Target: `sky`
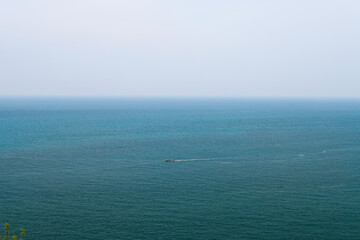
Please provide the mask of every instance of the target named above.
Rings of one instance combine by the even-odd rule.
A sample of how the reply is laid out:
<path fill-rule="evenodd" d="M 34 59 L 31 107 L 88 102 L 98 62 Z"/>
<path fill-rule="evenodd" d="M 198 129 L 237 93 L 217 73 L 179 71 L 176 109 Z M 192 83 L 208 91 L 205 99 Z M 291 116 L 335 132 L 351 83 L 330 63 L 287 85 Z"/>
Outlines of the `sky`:
<path fill-rule="evenodd" d="M 0 1 L 0 96 L 92 96 L 131 97 L 135 96 L 178 97 L 308 97 L 360 98 L 360 1 L 356 0 L 170 0 L 63 0 L 59 1 L 37 0 L 27 1 Z"/>

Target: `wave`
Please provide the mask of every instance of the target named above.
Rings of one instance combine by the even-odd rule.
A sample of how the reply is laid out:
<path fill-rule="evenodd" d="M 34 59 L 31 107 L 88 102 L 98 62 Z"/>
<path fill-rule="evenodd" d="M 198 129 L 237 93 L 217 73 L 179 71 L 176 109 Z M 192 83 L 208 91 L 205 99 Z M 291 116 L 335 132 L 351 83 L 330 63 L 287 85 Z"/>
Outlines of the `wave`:
<path fill-rule="evenodd" d="M 323 150 L 322 153 L 326 153 L 328 151 L 342 151 L 353 150 L 360 149 L 360 146 L 356 147 L 342 148 L 327 149 Z"/>

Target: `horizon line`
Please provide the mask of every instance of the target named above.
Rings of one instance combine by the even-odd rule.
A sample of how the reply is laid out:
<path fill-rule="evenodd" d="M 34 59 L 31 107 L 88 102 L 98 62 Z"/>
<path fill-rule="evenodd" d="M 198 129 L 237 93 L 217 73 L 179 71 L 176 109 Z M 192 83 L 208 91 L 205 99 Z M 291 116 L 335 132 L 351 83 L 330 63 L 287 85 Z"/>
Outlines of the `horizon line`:
<path fill-rule="evenodd" d="M 0 99 L 14 99 L 18 98 L 35 99 L 277 99 L 310 100 L 360 100 L 360 96 L 355 97 L 353 96 L 347 97 L 349 96 L 158 96 L 146 95 L 140 96 L 142 95 L 132 96 L 118 96 L 84 95 L 59 95 L 55 96 L 47 95 L 5 95 L 1 96 L 0 94 Z"/>

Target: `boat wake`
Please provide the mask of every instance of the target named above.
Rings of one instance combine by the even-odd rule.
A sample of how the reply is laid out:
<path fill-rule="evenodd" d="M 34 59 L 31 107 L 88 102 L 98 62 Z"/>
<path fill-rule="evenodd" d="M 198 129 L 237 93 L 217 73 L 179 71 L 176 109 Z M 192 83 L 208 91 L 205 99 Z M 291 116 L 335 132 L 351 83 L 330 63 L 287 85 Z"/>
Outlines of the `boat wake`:
<path fill-rule="evenodd" d="M 165 162 L 183 162 L 198 161 L 215 160 L 224 159 L 226 158 L 194 158 L 190 159 L 166 159 Z"/>
<path fill-rule="evenodd" d="M 315 152 L 311 152 L 298 154 L 296 158 L 295 156 L 293 159 L 297 159 L 302 158 L 306 155 L 314 155 L 323 154 L 327 154 L 331 152 L 335 152 L 350 151 L 358 150 L 360 149 L 360 145 L 359 147 L 340 148 L 326 149 L 321 150 L 323 151 Z"/>

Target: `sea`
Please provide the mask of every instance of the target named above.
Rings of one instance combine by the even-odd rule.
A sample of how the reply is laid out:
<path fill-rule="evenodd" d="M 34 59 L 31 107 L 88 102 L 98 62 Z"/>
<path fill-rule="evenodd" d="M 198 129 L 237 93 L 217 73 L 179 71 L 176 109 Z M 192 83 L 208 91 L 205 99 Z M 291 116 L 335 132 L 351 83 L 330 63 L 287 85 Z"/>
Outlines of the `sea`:
<path fill-rule="evenodd" d="M 360 239 L 360 100 L 316 99 L 295 99 L 169 98 L 3 98 L 0 102 L 0 224 L 9 223 L 11 232 L 18 234 L 20 228 L 26 228 L 26 239 L 32 240 L 67 239 L 158 239 L 325 239 Z"/>

